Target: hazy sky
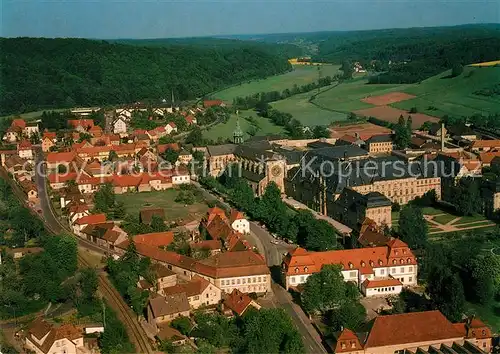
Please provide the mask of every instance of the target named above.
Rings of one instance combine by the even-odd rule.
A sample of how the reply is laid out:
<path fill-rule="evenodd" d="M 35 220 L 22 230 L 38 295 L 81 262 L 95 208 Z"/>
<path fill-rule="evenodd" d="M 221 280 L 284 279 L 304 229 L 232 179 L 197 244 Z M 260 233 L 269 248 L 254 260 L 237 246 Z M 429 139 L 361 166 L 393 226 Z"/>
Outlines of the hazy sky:
<path fill-rule="evenodd" d="M 196 0 L 58 0 L 0 0 L 0 35 L 9 37 L 24 36 L 48 37 L 125 38 L 153 38 L 239 34 L 276 33 L 327 30 L 343 30 L 444 25 L 471 23 L 500 22 L 500 0 L 326 0 L 322 1 L 310 0 L 220 0 L 216 1 Z"/>

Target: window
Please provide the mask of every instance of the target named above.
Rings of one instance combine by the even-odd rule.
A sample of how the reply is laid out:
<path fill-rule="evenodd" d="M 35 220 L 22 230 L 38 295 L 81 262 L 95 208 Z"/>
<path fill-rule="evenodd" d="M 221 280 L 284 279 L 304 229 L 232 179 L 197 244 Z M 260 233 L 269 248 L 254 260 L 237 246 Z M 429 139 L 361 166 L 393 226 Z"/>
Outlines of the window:
<path fill-rule="evenodd" d="M 297 266 L 294 270 L 296 274 L 297 272 L 298 274 L 299 269 Z"/>
<path fill-rule="evenodd" d="M 261 282 L 261 277 L 259 276 L 257 280 L 259 281 L 257 282 Z"/>
<path fill-rule="evenodd" d="M 346 349 L 346 344 L 345 343 L 341 343 L 341 347 L 342 349 Z"/>
<path fill-rule="evenodd" d="M 380 269 L 380 273 L 381 275 L 385 275 L 385 269 Z"/>
<path fill-rule="evenodd" d="M 256 283 L 256 277 L 253 277 L 253 283 Z"/>
<path fill-rule="evenodd" d="M 301 283 L 305 281 L 305 277 L 304 276 L 300 276 L 300 281 Z"/>
<path fill-rule="evenodd" d="M 207 292 L 206 297 L 207 298 L 209 298 L 209 294 Z"/>
<path fill-rule="evenodd" d="M 221 286 L 225 285 L 225 280 L 221 280 Z"/>
<path fill-rule="evenodd" d="M 242 280 L 242 284 L 246 284 L 246 278 L 243 278 Z"/>
<path fill-rule="evenodd" d="M 408 282 L 412 282 L 412 277 L 409 277 L 408 280 Z"/>
<path fill-rule="evenodd" d="M 356 277 L 356 273 L 357 272 L 353 271 L 349 273 L 350 278 L 352 278 Z"/>
<path fill-rule="evenodd" d="M 413 268 L 411 265 L 408 269 L 409 272 L 413 272 Z"/>
<path fill-rule="evenodd" d="M 290 277 L 291 283 L 295 283 L 295 277 L 291 277 L 291 279 Z"/>
<path fill-rule="evenodd" d="M 308 272 L 308 267 L 306 267 L 308 266 L 304 267 L 304 272 Z"/>
<path fill-rule="evenodd" d="M 194 300 L 199 300 L 199 296 L 197 294 L 195 297 L 194 295 Z M 207 296 L 208 296 L 208 295 L 207 294 Z"/>
<path fill-rule="evenodd" d="M 241 282 L 241 280 L 239 279 L 237 279 L 237 284 L 240 284 Z"/>
<path fill-rule="evenodd" d="M 232 286 L 233 285 L 235 284 L 235 280 L 233 278 L 231 281 Z"/>
<path fill-rule="evenodd" d="M 400 273 L 404 273 L 405 272 L 405 268 L 403 267 L 400 268 Z"/>

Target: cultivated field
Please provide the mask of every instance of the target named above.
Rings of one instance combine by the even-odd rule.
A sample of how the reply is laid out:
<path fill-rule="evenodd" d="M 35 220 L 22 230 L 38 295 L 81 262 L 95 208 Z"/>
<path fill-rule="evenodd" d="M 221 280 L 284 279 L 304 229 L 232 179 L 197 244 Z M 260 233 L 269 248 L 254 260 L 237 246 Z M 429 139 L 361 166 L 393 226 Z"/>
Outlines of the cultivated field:
<path fill-rule="evenodd" d="M 254 130 L 258 136 L 277 134 L 284 134 L 284 128 L 275 125 L 268 119 L 260 117 L 252 110 L 239 112 L 240 127 L 244 133 L 244 140 L 248 139 L 251 135 L 247 133 Z M 233 139 L 233 133 L 236 127 L 237 118 L 235 114 L 231 116 L 227 123 L 217 125 L 203 132 L 204 139 L 205 138 L 217 141 L 220 136 L 224 139 Z M 255 126 L 245 119 L 245 117 L 254 117 L 257 123 Z"/>
<path fill-rule="evenodd" d="M 116 201 L 125 203 L 126 213 L 132 215 L 137 216 L 141 209 L 153 207 L 163 208 L 165 211 L 166 220 L 179 222 L 184 221 L 191 221 L 195 219 L 199 219 L 206 214 L 208 207 L 200 197 L 196 198 L 197 200 L 194 204 L 185 206 L 184 204 L 175 202 L 175 199 L 179 193 L 179 189 L 168 189 L 170 190 L 135 193 L 125 193 L 127 194 L 116 195 Z"/>
<path fill-rule="evenodd" d="M 375 107 L 354 111 L 357 115 L 367 117 L 375 117 L 382 120 L 392 123 L 397 123 L 401 115 L 407 119 L 410 115 L 412 118 L 412 128 L 417 129 L 421 127 L 423 123 L 428 121 L 433 122 L 438 122 L 439 118 L 420 113 L 410 114 L 406 111 L 388 106 L 375 106 Z"/>
<path fill-rule="evenodd" d="M 293 71 L 280 75 L 273 76 L 265 79 L 256 80 L 234 86 L 212 94 L 212 96 L 231 103 L 234 98 L 239 96 L 242 97 L 261 92 L 278 91 L 280 92 L 286 89 L 292 89 L 295 84 L 299 86 L 317 81 L 318 79 L 318 67 L 314 66 L 295 65 Z M 335 75 L 338 72 L 339 66 L 331 65 L 324 65 L 320 67 L 321 69 L 321 74 L 323 77 Z"/>
<path fill-rule="evenodd" d="M 407 94 L 402 92 L 394 92 L 390 93 L 378 96 L 373 96 L 365 98 L 360 101 L 362 101 L 366 103 L 378 106 L 381 105 L 386 105 L 406 100 L 415 98 L 417 96 Z"/>

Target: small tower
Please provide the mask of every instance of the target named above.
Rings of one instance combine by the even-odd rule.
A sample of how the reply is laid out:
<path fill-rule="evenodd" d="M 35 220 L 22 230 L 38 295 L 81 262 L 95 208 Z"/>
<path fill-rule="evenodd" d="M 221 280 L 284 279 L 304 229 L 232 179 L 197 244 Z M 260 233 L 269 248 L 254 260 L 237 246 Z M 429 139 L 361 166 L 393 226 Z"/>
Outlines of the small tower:
<path fill-rule="evenodd" d="M 233 133 L 233 141 L 235 144 L 239 144 L 243 143 L 243 139 L 244 135 L 242 130 L 240 126 L 239 117 L 238 111 L 237 113 L 237 118 L 236 127 Z"/>

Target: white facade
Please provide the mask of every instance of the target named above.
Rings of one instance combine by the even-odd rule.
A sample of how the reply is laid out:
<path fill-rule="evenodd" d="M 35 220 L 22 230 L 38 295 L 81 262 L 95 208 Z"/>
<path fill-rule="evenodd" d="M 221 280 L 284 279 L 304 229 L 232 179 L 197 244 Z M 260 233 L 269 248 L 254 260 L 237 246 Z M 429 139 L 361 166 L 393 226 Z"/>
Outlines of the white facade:
<path fill-rule="evenodd" d="M 116 134 L 126 133 L 127 131 L 127 125 L 123 118 L 118 118 L 113 124 L 113 132 Z"/>
<path fill-rule="evenodd" d="M 243 234 L 250 233 L 250 224 L 248 220 L 246 219 L 237 219 L 231 225 L 234 230 Z"/>
<path fill-rule="evenodd" d="M 168 124 L 166 124 L 165 127 L 166 134 L 171 134 L 173 132 L 177 132 L 177 127 L 175 126 L 170 125 L 170 123 Z"/>
<path fill-rule="evenodd" d="M 77 354 L 77 348 L 83 348 L 83 337 L 71 340 L 64 338 L 54 341 L 50 348 L 46 353 L 39 348 L 44 342 L 47 338 L 49 333 L 39 341 L 32 335 L 26 338 L 25 344 L 28 349 L 38 354 Z"/>
<path fill-rule="evenodd" d="M 18 152 L 19 157 L 25 159 L 32 160 L 33 158 L 33 153 L 31 148 L 29 149 L 20 149 Z"/>
<path fill-rule="evenodd" d="M 173 176 L 172 178 L 172 182 L 174 185 L 177 184 L 187 184 L 191 183 L 190 176 L 188 175 L 180 175 L 176 176 Z"/>

